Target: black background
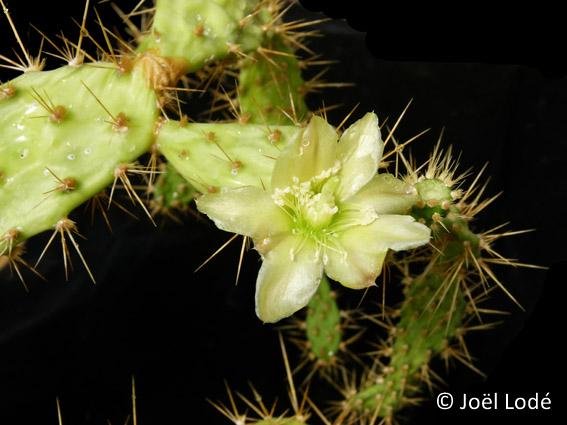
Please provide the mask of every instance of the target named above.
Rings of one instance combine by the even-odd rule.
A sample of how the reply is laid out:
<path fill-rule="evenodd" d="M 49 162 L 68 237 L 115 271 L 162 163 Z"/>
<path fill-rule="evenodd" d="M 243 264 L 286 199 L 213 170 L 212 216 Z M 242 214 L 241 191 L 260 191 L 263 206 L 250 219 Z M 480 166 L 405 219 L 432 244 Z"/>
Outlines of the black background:
<path fill-rule="evenodd" d="M 326 76 L 328 80 L 355 82 L 353 88 L 325 91 L 325 104 L 343 103 L 344 107 L 328 115 L 335 124 L 359 101 L 358 113 L 373 109 L 383 118 L 395 119 L 410 99 L 414 101 L 397 134 L 402 140 L 430 127 L 432 131 L 412 147 L 417 157 L 424 158 L 444 126 L 446 142 L 462 152 L 463 169 L 473 165 L 478 170 L 488 160 L 489 193 L 505 192 L 477 223 L 479 229 L 510 221 L 515 229 L 536 228 L 536 232 L 504 241 L 498 248 L 508 256 L 550 267 L 549 271 L 503 270 L 500 275 L 527 310 L 524 314 L 499 295 L 493 303 L 512 312 L 503 325 L 492 332 L 474 335 L 469 341 L 470 349 L 489 378 L 484 380 L 460 366 L 446 376 L 450 391 L 476 393 L 503 391 L 514 393 L 552 392 L 553 415 L 529 415 L 540 423 L 556 423 L 561 413 L 560 375 L 565 363 L 558 344 L 564 333 L 564 299 L 559 292 L 567 265 L 564 244 L 567 239 L 565 196 L 567 184 L 563 167 L 566 142 L 567 85 L 557 12 L 551 9 L 517 10 L 499 14 L 478 5 L 447 11 L 448 17 L 433 9 L 370 7 L 349 1 L 349 8 L 323 9 L 334 18 L 347 18 L 356 31 L 338 19 L 320 26 L 326 37 L 314 40 L 310 46 L 326 58 L 338 60 Z M 99 282 L 94 288 L 78 263 L 70 281 L 65 283 L 59 253 L 53 248 L 40 269 L 50 283 L 27 277 L 32 291 L 27 295 L 16 280 L 0 274 L 0 424 L 56 424 L 55 397 L 60 396 L 66 424 L 124 423 L 129 401 L 130 375 L 137 376 L 139 424 L 226 423 L 205 401 L 206 397 L 225 400 L 223 379 L 244 393 L 249 380 L 271 401 L 276 395 L 285 400 L 281 359 L 274 328 L 259 323 L 253 312 L 253 287 L 259 263 L 256 253 L 248 253 L 239 286 L 233 286 L 239 247 L 232 246 L 196 275 L 192 271 L 228 237 L 204 220 L 198 225 L 189 217 L 185 226 L 162 222 L 157 230 L 141 216 L 136 222 L 118 212 L 112 214 L 113 234 L 106 231 L 99 217 L 92 226 L 79 209 L 75 217 L 88 241 L 80 243 Z M 50 35 L 62 29 L 75 36 L 70 16 L 80 19 L 82 4 L 10 2 L 11 10 L 29 47 L 38 46 L 38 36 L 27 26 L 30 21 Z M 431 402 L 409 415 L 408 423 L 478 422 L 478 415 L 440 413 Z M 1 52 L 9 55 L 13 42 L 3 17 L 0 21 Z M 515 423 L 519 418 L 501 413 L 483 415 L 485 423 Z M 29 242 L 29 259 L 36 259 L 49 235 L 43 235 Z M 113 15 L 107 4 L 98 6 L 106 20 Z M 310 97 L 311 107 L 321 106 L 323 97 Z M 312 10 L 324 10 L 312 2 L 306 2 Z M 351 293 L 344 303 L 356 303 Z M 3 81 L 15 75 L 6 71 Z M 309 13 L 297 10 L 298 17 Z"/>

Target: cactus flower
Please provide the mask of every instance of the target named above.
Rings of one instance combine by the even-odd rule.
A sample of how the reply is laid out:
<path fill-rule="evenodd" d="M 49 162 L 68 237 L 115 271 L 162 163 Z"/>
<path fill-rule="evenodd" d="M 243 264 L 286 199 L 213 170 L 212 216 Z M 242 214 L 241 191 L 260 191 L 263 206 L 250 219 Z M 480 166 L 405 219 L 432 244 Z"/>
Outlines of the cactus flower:
<path fill-rule="evenodd" d="M 427 243 L 430 238 L 430 229 L 405 214 L 416 200 L 415 189 L 388 174 L 376 174 L 383 148 L 376 114 L 368 113 L 344 132 L 340 138 L 335 129 L 320 117 L 313 117 L 307 126 L 291 144 L 284 149 L 275 163 L 270 186 L 264 189 L 250 186 L 228 189 L 202 196 L 197 202 L 198 209 L 208 215 L 219 228 L 250 237 L 263 260 L 256 284 L 256 313 L 263 322 L 275 322 L 294 313 L 306 305 L 317 290 L 323 274 L 349 288 L 360 289 L 373 285 L 381 270 L 388 249 L 401 250 L 413 248 Z"/>

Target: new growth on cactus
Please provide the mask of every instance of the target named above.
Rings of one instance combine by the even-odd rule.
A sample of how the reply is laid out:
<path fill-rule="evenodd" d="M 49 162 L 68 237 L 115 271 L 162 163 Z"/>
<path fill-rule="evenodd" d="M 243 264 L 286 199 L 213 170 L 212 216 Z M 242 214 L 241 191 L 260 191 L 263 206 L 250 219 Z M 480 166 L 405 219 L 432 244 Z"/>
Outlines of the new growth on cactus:
<path fill-rule="evenodd" d="M 72 256 L 76 253 L 93 283 L 97 274 L 82 251 L 77 208 L 87 203 L 99 208 L 110 228 L 107 211 L 113 204 L 132 215 L 120 197 L 136 205 L 155 227 L 147 226 L 146 233 L 161 232 L 168 218 L 198 231 L 206 222 L 235 235 L 197 269 L 201 268 L 240 234 L 243 238 L 237 274 L 238 281 L 249 240 L 261 258 L 255 288 L 256 324 L 280 322 L 280 341 L 291 409 L 281 411 L 264 403 L 259 391 L 252 389 L 254 401 L 227 387 L 229 405 L 210 403 L 236 425 L 393 424 L 442 380 L 430 362 L 435 359 L 454 360 L 481 374 L 463 338 L 468 331 L 491 328 L 484 318 L 495 311 L 482 305 L 495 287 L 520 304 L 493 270 L 493 266 L 536 267 L 507 258 L 494 249 L 495 240 L 522 232 L 477 231 L 474 220 L 496 197 L 484 199 L 483 169 L 473 179 L 468 171 L 460 175 L 452 149 L 436 144 L 430 157 L 419 166 L 408 151 L 411 140 L 399 141 L 396 132 L 407 107 L 393 126 L 372 112 L 350 113 L 335 127 L 327 117 L 328 107 L 316 111 L 306 94 L 317 90 L 346 87 L 348 83 L 322 81 L 325 69 L 308 78 L 304 68 L 329 64 L 307 45 L 321 19 L 312 21 L 290 20 L 285 14 L 297 5 L 283 0 L 159 0 L 134 4 L 128 13 L 113 5 L 127 32 L 110 30 L 95 7 L 86 1 L 76 42 L 61 36 L 59 41 L 40 31 L 43 44 L 35 58 L 25 46 L 4 0 L 0 1 L 19 50 L 14 58 L 0 54 L 1 66 L 22 74 L 0 84 L 0 269 L 9 267 L 32 293 L 35 288 L 24 281 L 23 266 L 42 278 L 41 263 L 57 240 L 61 245 L 65 281 L 71 276 Z M 32 261 L 26 258 L 24 243 L 34 244 L 34 236 L 46 232 L 47 242 Z M 300 347 L 300 361 L 289 361 L 284 342 L 286 338 Z M 42 52 L 44 47 L 64 63 L 50 70 Z M 385 293 L 391 290 L 400 294 L 390 305 Z M 237 407 L 239 397 L 251 414 Z M 96 36 L 88 17 L 100 27 Z M 188 210 L 201 220 L 189 221 Z"/>

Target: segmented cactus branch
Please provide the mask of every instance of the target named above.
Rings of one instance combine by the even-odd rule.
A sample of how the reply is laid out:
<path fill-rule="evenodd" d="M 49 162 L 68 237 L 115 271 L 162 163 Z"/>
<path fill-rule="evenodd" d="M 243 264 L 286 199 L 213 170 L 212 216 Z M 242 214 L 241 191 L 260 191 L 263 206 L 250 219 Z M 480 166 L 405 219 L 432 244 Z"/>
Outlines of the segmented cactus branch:
<path fill-rule="evenodd" d="M 4 254 L 19 243 L 45 230 L 52 229 L 75 208 L 98 193 L 114 181 L 118 169 L 124 164 L 131 164 L 149 148 L 154 136 L 154 129 L 157 117 L 156 96 L 147 86 L 143 73 L 137 68 L 125 74 L 107 64 L 101 63 L 89 66 L 65 67 L 56 70 L 24 74 L 10 82 L 11 96 L 0 100 L 0 113 L 3 123 L 0 127 L 0 168 L 2 177 L 0 183 L 0 253 Z"/>
<path fill-rule="evenodd" d="M 431 245 L 394 261 L 403 277 L 405 299 L 388 324 L 389 336 L 381 345 L 373 367 L 365 372 L 359 385 L 350 392 L 346 391 L 343 405 L 353 419 L 383 418 L 388 423 L 405 407 L 415 405 L 426 387 L 432 388 L 432 383 L 438 376 L 429 368 L 431 358 L 439 357 L 446 361 L 453 359 L 482 374 L 474 365 L 463 338 L 469 322 L 480 318 L 481 309 L 476 304 L 485 299 L 490 279 L 494 281 L 516 303 L 509 291 L 501 285 L 489 266 L 491 257 L 502 259 L 497 264 L 533 267 L 505 259 L 491 248 L 492 238 L 485 233 L 477 234 L 470 229 L 470 220 L 493 200 L 481 201 L 483 190 L 478 191 L 472 200 L 481 172 L 466 191 L 454 189 L 463 177 L 454 177 L 455 169 L 450 150 L 443 156 L 437 145 L 430 162 L 430 167 L 421 178 L 414 172 L 409 173 L 407 181 L 416 188 L 419 198 L 412 209 L 414 217 L 432 228 L 433 237 Z M 417 276 L 413 274 L 416 266 L 425 270 Z M 490 329 L 490 325 L 484 324 L 479 328 Z"/>
<path fill-rule="evenodd" d="M 151 28 L 138 47 L 139 51 L 152 52 L 158 56 L 180 64 L 185 72 L 194 71 L 203 67 L 206 63 L 221 59 L 229 55 L 242 56 L 259 46 L 264 35 L 264 27 L 268 26 L 273 18 L 267 6 L 271 2 L 260 2 L 256 0 L 157 0 Z"/>
<path fill-rule="evenodd" d="M 159 129 L 158 143 L 161 152 L 188 182 L 203 193 L 218 191 L 222 188 L 247 186 L 264 187 L 269 184 L 275 161 L 281 150 L 301 133 L 301 129 L 293 126 L 243 125 L 237 123 L 231 124 L 185 124 L 175 121 L 168 121 Z"/>

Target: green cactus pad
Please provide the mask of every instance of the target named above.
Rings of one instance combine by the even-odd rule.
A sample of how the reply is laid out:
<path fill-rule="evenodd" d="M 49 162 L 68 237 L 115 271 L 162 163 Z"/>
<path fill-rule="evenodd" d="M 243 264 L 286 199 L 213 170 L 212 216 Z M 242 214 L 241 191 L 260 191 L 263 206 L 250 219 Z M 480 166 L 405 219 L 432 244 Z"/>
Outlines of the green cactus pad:
<path fill-rule="evenodd" d="M 156 4 L 156 11 L 153 20 L 152 30 L 142 41 L 139 47 L 140 51 L 151 50 L 157 52 L 160 56 L 185 61 L 187 71 L 193 71 L 199 69 L 207 62 L 220 59 L 232 53 L 249 51 L 256 48 L 261 42 L 263 35 L 261 24 L 269 21 L 267 9 L 261 13 L 253 13 L 259 2 L 255 0 L 158 0 Z"/>
<path fill-rule="evenodd" d="M 159 148 L 167 159 L 195 188 L 204 193 L 216 190 L 221 187 L 262 186 L 269 187 L 273 166 L 281 150 L 299 135 L 302 129 L 298 127 L 288 126 L 245 125 L 233 123 L 225 124 L 184 124 L 174 121 L 167 121 L 160 129 L 157 140 Z"/>
<path fill-rule="evenodd" d="M 73 209 L 99 192 L 113 182 L 117 165 L 130 163 L 147 150 L 152 142 L 157 114 L 156 95 L 149 89 L 142 73 L 137 70 L 127 74 L 120 73 L 111 64 L 94 63 L 77 67 L 65 67 L 46 72 L 29 72 L 8 83 L 10 95 L 0 98 L 0 242 L 6 244 L 6 234 L 17 235 L 11 242 L 19 242 L 45 230 L 50 229 Z"/>

